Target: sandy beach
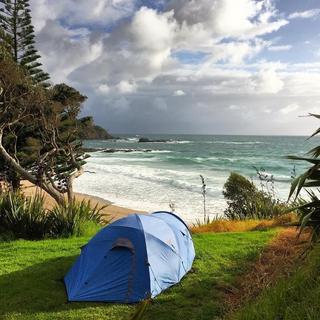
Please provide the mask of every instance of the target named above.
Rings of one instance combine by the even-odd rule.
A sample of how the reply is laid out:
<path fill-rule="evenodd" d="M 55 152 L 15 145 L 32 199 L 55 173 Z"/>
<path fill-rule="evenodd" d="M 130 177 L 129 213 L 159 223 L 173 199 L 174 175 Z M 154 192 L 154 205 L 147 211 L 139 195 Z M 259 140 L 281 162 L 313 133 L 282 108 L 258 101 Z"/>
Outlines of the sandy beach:
<path fill-rule="evenodd" d="M 90 200 L 92 206 L 98 205 L 99 206 L 107 206 L 103 209 L 103 213 L 106 217 L 107 220 L 112 219 L 113 221 L 134 213 L 142 213 L 141 211 L 122 207 L 114 205 L 109 201 L 98 197 L 80 193 L 75 193 L 75 196 L 78 201 L 86 200 Z M 30 196 L 34 195 L 36 192 L 40 192 L 44 193 L 45 205 L 48 208 L 52 208 L 56 203 L 53 198 L 42 190 L 38 188 L 29 182 L 27 181 L 23 181 L 22 186 L 22 190 L 25 195 Z"/>

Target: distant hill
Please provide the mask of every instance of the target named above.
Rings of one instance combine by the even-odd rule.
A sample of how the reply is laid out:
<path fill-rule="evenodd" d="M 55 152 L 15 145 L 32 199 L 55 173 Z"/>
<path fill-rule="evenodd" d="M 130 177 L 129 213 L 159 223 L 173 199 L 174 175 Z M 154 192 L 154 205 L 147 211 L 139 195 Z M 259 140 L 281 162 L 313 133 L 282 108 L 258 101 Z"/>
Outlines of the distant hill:
<path fill-rule="evenodd" d="M 112 135 L 108 133 L 109 132 L 100 126 L 94 124 L 94 121 L 92 117 L 85 117 L 80 119 L 79 120 L 79 124 L 81 128 L 80 133 L 79 135 L 80 139 L 86 140 L 90 140 L 97 139 L 97 140 L 102 139 L 112 139 L 113 137 Z"/>

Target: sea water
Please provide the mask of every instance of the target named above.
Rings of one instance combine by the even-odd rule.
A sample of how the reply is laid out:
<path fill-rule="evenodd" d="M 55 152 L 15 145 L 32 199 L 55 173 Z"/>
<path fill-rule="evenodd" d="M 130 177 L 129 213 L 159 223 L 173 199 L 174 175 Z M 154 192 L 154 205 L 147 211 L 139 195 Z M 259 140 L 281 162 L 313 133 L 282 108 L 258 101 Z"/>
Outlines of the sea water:
<path fill-rule="evenodd" d="M 158 142 L 138 143 L 140 135 L 122 135 L 116 140 L 93 140 L 84 142 L 85 147 L 99 149 L 100 151 L 90 153 L 90 157 L 85 166 L 85 172 L 75 183 L 75 191 L 96 196 L 109 200 L 117 205 L 144 211 L 170 210 L 169 204 L 173 204 L 177 213 L 189 222 L 195 221 L 203 217 L 203 199 L 200 175 L 205 178 L 207 190 L 206 199 L 207 212 L 212 216 L 223 214 L 226 204 L 222 194 L 223 186 L 231 172 L 237 172 L 253 180 L 259 187 L 260 183 L 256 173 L 256 168 L 264 171 L 273 176 L 276 195 L 283 200 L 287 199 L 292 175 L 302 173 L 307 167 L 305 163 L 285 159 L 289 155 L 303 155 L 318 143 L 320 139 L 307 140 L 307 137 L 295 136 L 233 136 L 211 135 L 144 135 L 150 139 L 157 140 L 161 139 L 167 142 Z M 106 149 L 116 151 L 112 153 L 102 151 Z"/>

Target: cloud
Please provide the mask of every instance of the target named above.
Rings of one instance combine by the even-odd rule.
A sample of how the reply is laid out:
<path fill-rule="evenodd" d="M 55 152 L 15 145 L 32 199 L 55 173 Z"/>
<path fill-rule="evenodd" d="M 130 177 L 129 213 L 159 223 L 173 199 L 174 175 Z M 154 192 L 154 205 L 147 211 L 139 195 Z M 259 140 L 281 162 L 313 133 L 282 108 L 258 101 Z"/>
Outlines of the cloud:
<path fill-rule="evenodd" d="M 36 31 L 42 30 L 48 20 L 59 20 L 63 21 L 65 25 L 70 25 L 82 26 L 88 24 L 94 24 L 102 26 L 107 26 L 129 16 L 134 12 L 136 5 L 135 0 L 92 0 L 88 1 L 84 0 L 31 0 L 32 16 Z"/>
<path fill-rule="evenodd" d="M 253 91 L 253 92 L 262 94 L 263 93 L 271 94 L 275 94 L 279 92 L 283 89 L 284 85 L 283 81 L 279 76 L 274 69 L 262 69 L 258 74 L 253 76 L 251 80 L 251 84 Z"/>
<path fill-rule="evenodd" d="M 162 111 L 167 111 L 168 107 L 166 102 L 165 99 L 158 97 L 156 97 L 153 101 L 153 105 L 157 110 Z"/>
<path fill-rule="evenodd" d="M 191 1 L 177 0 L 171 0 L 168 5 L 168 9 L 173 9 L 175 13 L 174 15 L 178 22 L 182 27 L 183 37 L 192 38 L 199 37 L 202 41 L 204 36 L 224 37 L 253 38 L 265 34 L 273 32 L 277 30 L 288 23 L 286 20 L 277 17 L 277 12 L 272 2 L 268 0 L 264 0 L 257 2 L 253 0 L 220 0 L 216 1 L 208 0 Z M 195 41 L 192 41 L 193 46 Z"/>
<path fill-rule="evenodd" d="M 69 75 L 74 71 L 81 67 L 90 63 L 101 56 L 103 48 L 102 36 L 88 36 L 88 34 L 84 28 L 76 29 L 68 29 L 63 27 L 55 21 L 51 20 L 48 20 L 45 25 L 37 35 L 38 48 L 42 57 L 42 61 L 46 70 L 50 72 L 51 78 L 54 82 L 61 82 L 66 81 Z"/>
<path fill-rule="evenodd" d="M 301 107 L 297 104 L 293 103 L 294 104 L 290 104 L 285 107 L 281 109 L 280 108 L 280 113 L 284 114 L 285 115 L 286 115 L 295 111 L 299 109 Z"/>
<path fill-rule="evenodd" d="M 309 10 L 296 12 L 291 13 L 288 17 L 290 19 L 296 19 L 298 18 L 303 19 L 314 18 L 320 15 L 320 9 L 313 9 Z"/>
<path fill-rule="evenodd" d="M 242 109 L 242 107 L 237 105 L 231 105 L 227 108 L 231 110 L 238 110 Z"/>
<path fill-rule="evenodd" d="M 275 52 L 282 51 L 287 51 L 292 49 L 292 45 L 274 45 L 267 48 L 269 49 L 267 50 Z"/>
<path fill-rule="evenodd" d="M 100 84 L 97 89 L 97 91 L 101 93 L 102 94 L 108 94 L 110 91 L 110 87 L 106 84 Z"/>
<path fill-rule="evenodd" d="M 123 80 L 116 85 L 116 89 L 121 93 L 125 94 L 126 93 L 131 93 L 135 92 L 137 88 L 135 83 L 133 82 L 131 82 Z"/>
<path fill-rule="evenodd" d="M 294 124 L 298 123 L 295 112 L 284 113 L 279 111 L 279 106 L 300 105 L 308 110 L 313 108 L 316 97 L 320 102 L 320 63 L 296 64 L 283 61 L 268 61 L 262 58 L 266 50 L 277 52 L 291 49 L 291 45 L 273 45 L 271 40 L 276 38 L 278 30 L 289 23 L 283 12 L 278 12 L 275 0 L 191 0 L 172 0 L 162 1 L 160 6 L 155 7 L 155 1 L 120 0 L 31 0 L 33 18 L 37 33 L 37 42 L 44 66 L 50 73 L 53 81 L 70 83 L 89 97 L 82 113 L 93 115 L 98 123 L 115 132 L 144 132 L 257 133 L 291 132 L 292 128 L 282 123 L 277 127 L 278 119 L 286 119 Z M 267 129 L 264 125 L 267 120 L 270 125 Z M 187 94 L 187 98 L 177 98 Z"/>
<path fill-rule="evenodd" d="M 182 90 L 177 90 L 173 92 L 175 93 L 172 95 L 177 96 L 183 96 L 187 94 Z"/>
<path fill-rule="evenodd" d="M 128 99 L 124 97 L 120 97 L 120 98 L 113 100 L 111 103 L 113 110 L 118 113 L 123 113 L 127 111 L 130 107 L 130 103 Z"/>

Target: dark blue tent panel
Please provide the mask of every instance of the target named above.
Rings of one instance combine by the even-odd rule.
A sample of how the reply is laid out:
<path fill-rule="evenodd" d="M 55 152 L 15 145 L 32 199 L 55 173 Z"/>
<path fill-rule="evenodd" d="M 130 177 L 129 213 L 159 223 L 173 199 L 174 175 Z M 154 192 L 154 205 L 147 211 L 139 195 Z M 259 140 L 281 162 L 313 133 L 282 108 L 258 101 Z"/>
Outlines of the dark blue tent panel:
<path fill-rule="evenodd" d="M 64 279 L 69 301 L 97 301 L 131 303 L 140 301 L 150 296 L 154 297 L 170 286 L 178 283 L 185 274 L 191 269 L 195 254 L 192 238 L 186 225 L 180 218 L 172 213 L 162 211 L 148 215 L 136 214 L 130 215 L 111 224 L 104 228 L 83 247 L 81 254 Z"/>

